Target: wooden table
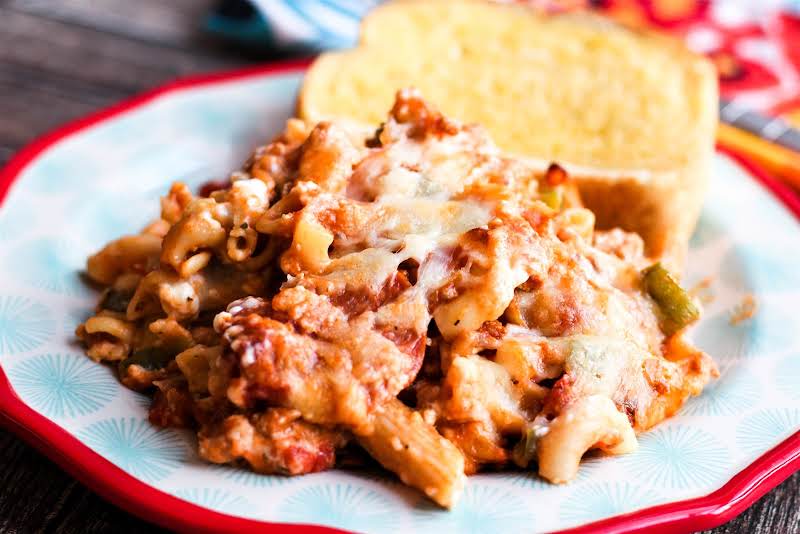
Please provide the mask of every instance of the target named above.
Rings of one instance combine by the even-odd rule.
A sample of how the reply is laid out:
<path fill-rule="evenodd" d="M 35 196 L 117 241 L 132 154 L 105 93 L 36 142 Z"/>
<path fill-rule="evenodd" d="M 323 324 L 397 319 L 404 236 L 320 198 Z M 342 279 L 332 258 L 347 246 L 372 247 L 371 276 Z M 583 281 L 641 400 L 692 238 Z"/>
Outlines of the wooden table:
<path fill-rule="evenodd" d="M 198 25 L 209 8 L 210 0 L 96 0 L 89 2 L 82 0 L 0 0 L 0 166 L 29 140 L 62 123 L 179 76 L 245 65 L 275 59 L 219 43 L 203 35 Z M 64 473 L 51 462 L 10 433 L 0 430 L 0 532 L 137 532 L 156 529 L 109 504 Z M 800 534 L 800 472 L 769 493 L 739 517 L 712 532 L 736 532 Z"/>

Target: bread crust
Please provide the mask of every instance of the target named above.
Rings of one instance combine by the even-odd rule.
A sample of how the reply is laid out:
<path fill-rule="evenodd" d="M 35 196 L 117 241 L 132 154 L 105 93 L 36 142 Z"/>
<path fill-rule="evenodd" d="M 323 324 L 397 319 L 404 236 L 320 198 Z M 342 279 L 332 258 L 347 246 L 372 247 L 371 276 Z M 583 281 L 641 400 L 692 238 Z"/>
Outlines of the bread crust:
<path fill-rule="evenodd" d="M 654 156 L 650 165 L 630 168 L 608 165 L 605 161 L 577 162 L 563 157 L 558 159 L 576 178 L 586 205 L 596 213 L 599 228 L 619 227 L 639 233 L 646 243 L 646 252 L 651 258 L 664 260 L 676 274 L 681 271 L 687 254 L 688 242 L 700 212 L 712 166 L 717 115 L 718 90 L 715 69 L 706 59 L 689 51 L 679 41 L 651 31 L 627 28 L 596 16 L 568 14 L 551 17 L 554 21 L 582 28 L 595 28 L 600 38 L 606 32 L 625 32 L 635 36 L 645 54 L 652 54 L 653 46 L 669 52 L 655 56 L 659 61 L 669 61 L 678 66 L 684 83 L 689 87 L 685 109 L 677 110 L 664 109 L 663 113 L 675 112 L 686 124 L 686 146 L 665 161 Z M 521 9 L 513 6 L 494 6 L 487 8 L 484 4 L 461 0 L 449 0 L 449 7 L 429 7 L 418 0 L 402 0 L 383 4 L 366 17 L 361 27 L 361 46 L 351 51 L 328 53 L 320 56 L 309 69 L 298 99 L 298 114 L 303 119 L 314 121 L 348 114 L 320 109 L 322 105 L 333 106 L 322 93 L 326 79 L 347 63 L 363 61 L 366 70 L 372 61 L 392 61 L 392 46 L 377 46 L 373 41 L 392 32 L 381 27 L 404 9 L 433 9 L 476 10 L 476 15 L 465 16 L 478 32 L 485 16 L 492 10 Z M 428 50 L 420 44 L 420 61 L 435 61 L 439 50 Z M 615 124 L 611 121 L 602 142 L 612 146 Z M 446 87 L 453 92 L 461 90 L 462 83 L 455 79 Z M 649 146 L 644 148 L 657 154 L 672 147 Z M 527 152 L 520 155 L 549 160 L 546 154 Z M 535 24 L 548 24 L 542 18 L 525 11 L 522 15 L 535 17 Z M 475 106 L 485 106 L 494 101 L 489 94 L 486 102 L 474 102 Z M 514 150 L 499 141 L 500 148 Z M 565 83 L 559 79 L 551 79 L 551 83 Z M 350 106 L 357 109 L 357 102 L 350 102 Z M 353 94 L 363 97 L 355 87 Z M 683 133 L 672 138 L 684 138 Z M 464 120 L 471 117 L 456 117 Z"/>

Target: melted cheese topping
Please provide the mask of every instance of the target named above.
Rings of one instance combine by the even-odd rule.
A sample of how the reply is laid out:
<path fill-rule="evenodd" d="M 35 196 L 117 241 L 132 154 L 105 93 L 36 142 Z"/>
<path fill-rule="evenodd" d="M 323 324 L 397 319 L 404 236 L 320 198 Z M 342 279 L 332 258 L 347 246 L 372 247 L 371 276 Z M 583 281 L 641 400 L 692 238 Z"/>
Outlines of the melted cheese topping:
<path fill-rule="evenodd" d="M 129 361 L 124 382 L 143 389 L 158 380 L 159 393 L 150 418 L 169 424 L 199 425 L 203 457 L 220 462 L 247 460 L 255 469 L 300 473 L 330 467 L 335 449 L 355 436 L 376 458 L 445 506 L 451 505 L 465 469 L 474 473 L 482 464 L 529 463 L 537 453 L 542 475 L 559 482 L 573 477 L 582 453 L 591 447 L 621 453 L 635 446 L 634 429 L 641 431 L 674 412 L 688 395 L 698 393 L 714 370 L 707 357 L 675 337 L 664 339 L 653 302 L 640 290 L 641 243 L 620 232 L 598 239 L 593 218 L 570 194 L 569 178 L 556 166 L 541 177 L 528 163 L 502 156 L 479 128 L 454 124 L 427 106 L 413 91 L 401 92 L 387 122 L 366 142 L 335 124 L 323 123 L 310 130 L 294 123 L 280 140 L 259 150 L 228 188 L 212 192 L 209 198 L 193 198 L 185 186 L 174 186 L 163 203 L 163 221 L 141 240 L 113 243 L 89 262 L 94 278 L 134 293 L 125 311 L 93 318 L 80 330 L 93 357 L 118 360 L 141 348 L 167 353 L 173 346 L 192 348 L 178 356 L 178 365 L 151 371 Z M 411 387 L 423 417 L 395 397 Z M 215 311 L 214 332 L 197 319 L 202 311 Z M 289 432 L 285 443 L 271 432 Z M 397 420 L 386 417 L 392 405 Z"/>

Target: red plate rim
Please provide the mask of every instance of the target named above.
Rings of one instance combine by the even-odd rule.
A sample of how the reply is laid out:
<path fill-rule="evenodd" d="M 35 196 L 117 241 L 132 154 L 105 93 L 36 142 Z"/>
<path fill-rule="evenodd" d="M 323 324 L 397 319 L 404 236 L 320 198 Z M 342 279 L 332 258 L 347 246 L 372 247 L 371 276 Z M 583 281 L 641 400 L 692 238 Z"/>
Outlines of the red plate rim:
<path fill-rule="evenodd" d="M 182 532 L 251 532 L 255 529 L 277 528 L 285 532 L 309 532 L 328 533 L 345 531 L 323 526 L 266 522 L 222 514 L 177 498 L 138 480 L 89 448 L 68 432 L 27 405 L 16 394 L 0 365 L 0 423 L 22 438 L 92 490 L 117 506 L 148 521 Z M 751 463 L 720 488 L 706 496 L 655 506 L 562 531 L 561 534 L 583 534 L 603 532 L 674 532 L 678 530 L 702 530 L 715 527 L 733 518 L 800 468 L 800 430 Z M 0 206 L 12 184 L 22 172 L 39 154 L 60 141 L 92 126 L 124 114 L 163 95 L 187 89 L 253 77 L 298 72 L 308 68 L 311 58 L 182 78 L 62 126 L 34 140 L 18 152 L 0 172 Z M 718 150 L 733 158 L 800 219 L 800 198 L 785 185 L 770 176 L 742 155 L 719 145 Z"/>

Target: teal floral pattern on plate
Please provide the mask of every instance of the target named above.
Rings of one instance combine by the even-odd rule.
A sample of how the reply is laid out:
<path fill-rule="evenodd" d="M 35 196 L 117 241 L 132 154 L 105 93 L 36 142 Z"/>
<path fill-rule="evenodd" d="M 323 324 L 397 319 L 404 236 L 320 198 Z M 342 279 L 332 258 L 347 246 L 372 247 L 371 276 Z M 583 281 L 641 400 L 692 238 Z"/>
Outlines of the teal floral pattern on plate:
<path fill-rule="evenodd" d="M 740 448 L 746 452 L 752 454 L 760 451 L 765 440 L 769 440 L 777 442 L 787 437 L 800 426 L 800 408 L 771 408 L 760 410 L 744 418 L 737 427 L 736 440 Z"/>
<path fill-rule="evenodd" d="M 74 338 L 77 327 L 94 314 L 94 308 L 87 309 L 82 306 L 78 306 L 66 310 L 62 317 L 62 331 L 64 336 L 68 338 Z"/>
<path fill-rule="evenodd" d="M 533 510 L 516 492 L 493 486 L 475 482 L 467 486 L 458 504 L 450 512 L 435 508 L 426 500 L 420 505 L 415 524 L 420 531 L 439 532 L 462 532 L 472 534 L 478 534 L 488 532 L 517 532 L 529 529 L 534 525 L 535 516 Z"/>
<path fill-rule="evenodd" d="M 387 497 L 371 489 L 348 483 L 333 483 L 331 484 L 309 486 L 292 493 L 281 505 L 279 509 L 284 520 L 299 523 L 323 524 L 346 530 L 394 532 L 400 526 L 401 512 Z"/>
<path fill-rule="evenodd" d="M 397 476 L 390 472 L 379 467 L 374 468 L 368 467 L 366 468 L 360 468 L 348 469 L 348 473 L 350 476 L 362 481 L 370 481 L 385 486 L 404 486 Z"/>
<path fill-rule="evenodd" d="M 770 298 L 762 295 L 755 295 L 756 311 L 752 317 L 739 321 L 732 320 L 740 303 L 703 320 L 693 331 L 693 337 L 700 348 L 714 355 L 718 361 L 741 357 L 751 357 L 761 359 L 788 348 L 800 346 L 800 341 L 794 333 L 800 331 L 800 319 Z"/>
<path fill-rule="evenodd" d="M 37 301 L 30 298 L 18 296 L 0 296 L 0 355 L 7 355 L 34 350 L 38 348 L 55 334 L 55 326 L 52 314 L 49 308 Z"/>
<path fill-rule="evenodd" d="M 800 338 L 797 334 L 800 330 L 800 315 L 796 311 L 796 300 L 789 304 L 779 305 L 774 299 L 763 296 L 756 295 L 757 309 L 753 317 L 750 321 L 756 330 L 754 336 L 755 340 L 753 352 L 756 357 L 785 351 L 789 349 L 795 350 L 800 349 Z"/>
<path fill-rule="evenodd" d="M 775 380 L 779 390 L 789 397 L 796 400 L 800 401 L 800 352 L 790 354 L 779 364 L 780 372 Z"/>
<path fill-rule="evenodd" d="M 731 324 L 731 314 L 729 310 L 725 310 L 714 315 L 705 317 L 693 331 L 693 338 L 697 345 L 706 352 L 713 353 L 716 359 L 735 359 L 752 353 L 756 342 L 756 333 L 755 323 L 748 321 L 737 324 Z"/>
<path fill-rule="evenodd" d="M 7 257 L 6 261 L 9 265 L 15 278 L 28 285 L 59 294 L 74 295 L 88 294 L 89 290 L 81 276 L 87 256 L 70 240 L 59 239 L 54 237 L 36 239 L 17 245 Z"/>
<path fill-rule="evenodd" d="M 51 418 L 75 417 L 85 415 L 99 410 L 112 400 L 120 387 L 108 378 L 112 374 L 109 369 L 99 366 L 81 354 L 46 354 L 24 359 L 10 369 L 9 373 L 17 388 L 38 411 Z"/>
<path fill-rule="evenodd" d="M 324 524 L 361 532 L 552 531 L 653 505 L 711 494 L 750 462 L 800 427 L 800 316 L 793 310 L 800 299 L 800 274 L 787 251 L 800 250 L 800 224 L 732 160 L 717 156 L 709 196 L 691 244 L 687 285 L 711 277 L 713 297 L 692 336 L 719 364 L 723 374 L 673 419 L 640 436 L 640 450 L 624 457 L 588 457 L 573 484 L 553 486 L 530 471 L 482 474 L 469 480 L 461 503 L 449 512 L 438 510 L 419 493 L 404 489 L 393 475 L 334 472 L 291 478 L 255 474 L 244 469 L 209 465 L 198 457 L 194 441 L 184 431 L 154 428 L 147 420 L 149 398 L 120 387 L 111 369 L 82 357 L 73 329 L 94 310 L 96 295 L 81 279 L 87 255 L 102 247 L 106 239 L 139 231 L 158 211 L 157 199 L 167 191 L 172 180 L 183 180 L 193 189 L 206 179 L 219 179 L 241 165 L 252 147 L 277 133 L 293 110 L 300 74 L 254 76 L 170 94 L 56 144 L 30 162 L 0 207 L 0 363 L 17 394 L 26 404 L 135 477 L 152 486 L 205 507 L 256 519 Z M 758 310 L 752 319 L 732 326 L 730 319 L 735 307 L 747 293 L 755 293 Z M 734 207 L 745 201 L 755 217 L 743 217 Z"/>
<path fill-rule="evenodd" d="M 186 488 L 175 491 L 174 495 L 180 498 L 216 511 L 236 515 L 246 515 L 248 511 L 252 510 L 254 505 L 246 498 L 218 488 Z"/>
<path fill-rule="evenodd" d="M 620 466 L 636 480 L 654 487 L 684 490 L 703 487 L 720 482 L 730 463 L 730 454 L 726 447 L 713 435 L 697 428 L 675 424 L 655 429 L 639 436 L 639 450 L 619 458 Z"/>
<path fill-rule="evenodd" d="M 688 399 L 679 414 L 709 416 L 728 416 L 741 414 L 755 404 L 762 392 L 762 388 L 753 373 L 746 367 L 743 361 L 729 360 L 720 364 L 720 377 L 706 386 L 700 396 Z"/>
<path fill-rule="evenodd" d="M 553 485 L 538 475 L 535 462 L 528 467 L 528 469 L 511 471 L 499 473 L 495 476 L 500 479 L 505 481 L 514 486 L 536 489 L 538 491 L 553 491 L 564 486 Z M 597 477 L 600 470 L 609 464 L 611 458 L 592 451 L 585 456 L 581 462 L 581 468 L 575 477 L 574 482 L 578 482 L 590 480 Z"/>
<path fill-rule="evenodd" d="M 90 425 L 77 434 L 89 446 L 129 473 L 148 481 L 157 481 L 166 477 L 179 467 L 186 458 L 186 448 L 184 442 L 173 432 L 158 429 L 146 420 L 130 417 L 101 420 Z"/>
<path fill-rule="evenodd" d="M 534 468 L 498 474 L 497 478 L 511 486 L 539 490 L 545 490 L 550 488 L 551 486 L 548 482 L 538 475 L 538 474 L 534 469 Z"/>
<path fill-rule="evenodd" d="M 559 512 L 560 517 L 568 523 L 574 523 L 597 517 L 610 517 L 645 507 L 658 501 L 659 496 L 656 491 L 626 482 L 592 482 L 577 486 L 562 503 Z"/>
<path fill-rule="evenodd" d="M 152 397 L 144 393 L 131 391 L 135 404 L 141 407 L 146 410 L 150 410 L 149 409 L 152 403 Z"/>
<path fill-rule="evenodd" d="M 220 466 L 216 468 L 219 469 L 221 476 L 238 484 L 255 488 L 260 488 L 271 487 L 281 485 L 288 483 L 292 480 L 290 477 L 278 475 L 268 475 L 257 473 L 243 467 L 231 466 Z"/>

